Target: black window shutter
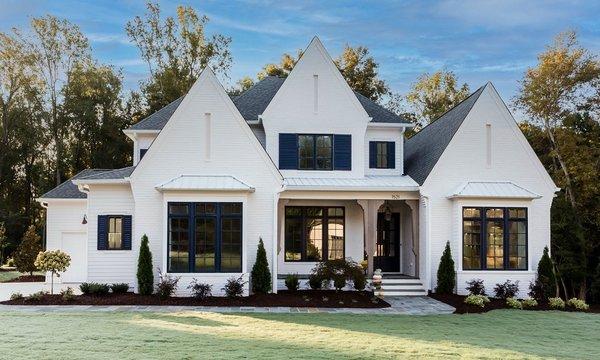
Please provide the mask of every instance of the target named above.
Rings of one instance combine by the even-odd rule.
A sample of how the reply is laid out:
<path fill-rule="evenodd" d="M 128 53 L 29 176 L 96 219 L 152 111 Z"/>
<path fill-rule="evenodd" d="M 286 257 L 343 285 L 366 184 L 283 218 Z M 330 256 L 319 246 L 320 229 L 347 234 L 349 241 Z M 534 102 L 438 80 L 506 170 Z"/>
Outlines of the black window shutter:
<path fill-rule="evenodd" d="M 279 169 L 298 169 L 298 141 L 297 134 L 281 133 L 279 136 Z"/>
<path fill-rule="evenodd" d="M 391 169 L 395 169 L 395 142 L 388 142 L 387 145 L 387 167 Z"/>
<path fill-rule="evenodd" d="M 351 135 L 339 135 L 335 134 L 334 137 L 334 170 L 351 170 L 352 150 L 351 139 Z"/>
<path fill-rule="evenodd" d="M 97 245 L 97 250 L 107 250 L 108 238 L 108 216 L 104 215 L 98 215 L 98 222 Z"/>
<path fill-rule="evenodd" d="M 132 246 L 132 216 L 130 215 L 124 215 L 123 218 L 122 224 L 123 227 L 122 232 L 123 250 L 131 250 Z"/>
<path fill-rule="evenodd" d="M 376 168 L 377 166 L 377 142 L 373 141 L 369 142 L 369 168 Z"/>

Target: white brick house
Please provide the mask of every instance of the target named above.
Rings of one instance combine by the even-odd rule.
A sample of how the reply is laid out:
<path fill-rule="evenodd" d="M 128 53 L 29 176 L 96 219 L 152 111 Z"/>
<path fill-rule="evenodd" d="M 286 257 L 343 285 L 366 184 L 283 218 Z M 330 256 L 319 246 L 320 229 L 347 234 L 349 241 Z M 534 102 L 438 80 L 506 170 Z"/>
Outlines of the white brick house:
<path fill-rule="evenodd" d="M 464 293 L 465 280 L 483 278 L 488 288 L 507 279 L 520 280 L 522 295 L 534 277 L 538 260 L 550 240 L 550 207 L 556 188 L 490 82 L 407 141 L 403 134 L 412 124 L 350 89 L 319 40 L 315 37 L 287 78 L 268 77 L 237 97 L 229 97 L 210 69 L 204 70 L 188 94 L 123 132 L 134 142 L 133 166 L 114 170 L 87 169 L 38 199 L 47 209 L 47 248 L 59 248 L 71 254 L 73 264 L 60 280 L 65 283 L 96 282 L 127 282 L 135 289 L 137 260 L 141 236 L 148 234 L 155 267 L 182 277 L 178 290 L 183 294 L 192 277 L 211 284 L 218 294 L 226 279 L 235 276 L 249 277 L 259 239 L 264 241 L 276 291 L 286 273 L 308 274 L 318 260 L 346 258 L 359 262 L 367 258 L 369 273 L 378 268 L 384 271 L 384 289 L 395 294 L 420 294 L 435 288 L 437 265 L 446 242 L 450 242 L 457 269 L 457 290 Z"/>

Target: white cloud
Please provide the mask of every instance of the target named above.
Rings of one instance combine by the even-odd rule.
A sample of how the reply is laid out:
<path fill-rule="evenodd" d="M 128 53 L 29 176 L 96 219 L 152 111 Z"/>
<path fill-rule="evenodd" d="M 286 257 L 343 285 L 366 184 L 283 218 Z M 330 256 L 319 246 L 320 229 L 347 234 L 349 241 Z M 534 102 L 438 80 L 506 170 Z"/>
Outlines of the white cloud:
<path fill-rule="evenodd" d="M 91 42 L 104 43 L 118 43 L 126 45 L 132 45 L 132 44 L 127 36 L 122 34 L 95 33 L 87 33 L 86 35 Z"/>

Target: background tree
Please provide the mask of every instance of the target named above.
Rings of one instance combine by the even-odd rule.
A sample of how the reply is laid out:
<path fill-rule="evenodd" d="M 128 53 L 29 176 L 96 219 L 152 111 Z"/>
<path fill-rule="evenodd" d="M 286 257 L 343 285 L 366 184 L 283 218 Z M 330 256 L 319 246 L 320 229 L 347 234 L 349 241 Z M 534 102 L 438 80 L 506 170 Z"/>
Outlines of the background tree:
<path fill-rule="evenodd" d="M 6 230 L 3 223 L 0 223 L 0 266 L 4 264 L 4 251 L 9 243 L 7 241 L 8 239 L 6 235 Z"/>
<path fill-rule="evenodd" d="M 254 85 L 254 81 L 251 77 L 246 76 L 241 79 L 237 81 L 236 86 L 229 90 L 228 92 L 230 96 L 235 96 L 239 95 L 250 88 Z"/>
<path fill-rule="evenodd" d="M 424 126 L 436 119 L 468 97 L 470 92 L 468 85 L 465 83 L 459 86 L 457 77 L 452 71 L 441 70 L 431 74 L 424 74 L 418 77 L 417 81 L 413 83 L 409 92 L 406 96 L 406 100 L 415 115 L 416 125 L 419 128 Z"/>
<path fill-rule="evenodd" d="M 272 63 L 266 64 L 263 68 L 257 75 L 258 80 L 261 80 L 268 76 L 272 76 L 287 77 L 299 59 L 302 55 L 303 51 L 298 49 L 296 57 L 287 53 L 283 54 L 279 63 L 279 64 Z"/>
<path fill-rule="evenodd" d="M 35 261 L 38 254 L 42 249 L 41 246 L 40 236 L 36 232 L 35 226 L 31 225 L 24 235 L 21 243 L 14 254 L 14 260 L 17 271 L 24 273 L 28 273 L 31 275 L 38 269 L 35 265 Z"/>
<path fill-rule="evenodd" d="M 147 12 L 143 17 L 137 16 L 126 24 L 126 31 L 129 37 L 138 48 L 143 59 L 146 63 L 151 77 L 141 84 L 141 90 L 146 102 L 149 114 L 156 111 L 185 94 L 197 78 L 202 69 L 209 65 L 218 74 L 226 75 L 232 61 L 229 47 L 231 39 L 217 33 L 207 38 L 205 28 L 210 19 L 206 16 L 200 15 L 191 7 L 177 6 L 177 18 L 166 17 L 163 21 L 158 3 L 147 2 Z"/>
<path fill-rule="evenodd" d="M 343 51 L 335 61 L 336 65 L 351 88 L 366 97 L 378 102 L 381 97 L 388 93 L 389 89 L 386 82 L 378 78 L 378 64 L 370 54 L 368 48 L 362 46 L 354 47 L 346 45 Z"/>
<path fill-rule="evenodd" d="M 64 122 L 67 118 L 61 115 L 61 108 L 64 95 L 69 92 L 63 88 L 64 84 L 69 84 L 68 77 L 78 63 L 89 61 L 90 57 L 90 49 L 88 40 L 81 32 L 79 27 L 64 19 L 60 19 L 51 15 L 31 19 L 31 31 L 26 35 L 16 32 L 35 61 L 33 68 L 38 72 L 41 83 L 41 89 L 38 100 L 44 110 L 44 119 L 49 131 L 52 148 L 56 185 L 60 184 L 66 172 L 65 155 L 66 143 L 68 136 L 69 124 Z"/>

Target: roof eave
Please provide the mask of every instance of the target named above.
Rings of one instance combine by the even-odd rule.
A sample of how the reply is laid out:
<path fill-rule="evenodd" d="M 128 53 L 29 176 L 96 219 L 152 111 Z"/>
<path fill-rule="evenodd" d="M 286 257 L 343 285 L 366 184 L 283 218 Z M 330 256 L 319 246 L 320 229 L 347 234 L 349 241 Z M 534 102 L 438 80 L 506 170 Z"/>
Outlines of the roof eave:
<path fill-rule="evenodd" d="M 87 179 L 83 178 L 85 179 L 80 179 L 72 180 L 73 184 L 78 185 L 96 185 L 100 184 L 105 185 L 126 184 L 130 183 L 129 178 L 119 179 Z"/>
<path fill-rule="evenodd" d="M 414 127 L 415 125 L 411 123 L 394 123 L 374 122 L 369 122 L 367 126 L 369 128 L 407 128 Z"/>
<path fill-rule="evenodd" d="M 243 189 L 239 188 L 235 189 L 211 188 L 171 188 L 158 186 L 154 188 L 160 192 L 170 191 L 174 191 L 178 192 L 180 191 L 184 192 L 187 191 L 210 192 L 247 192 L 251 193 L 255 192 L 255 188 L 247 188 Z"/>
<path fill-rule="evenodd" d="M 539 195 L 524 196 L 526 195 L 521 196 L 515 195 L 469 195 L 453 194 L 447 197 L 449 199 L 497 199 L 520 200 L 530 200 L 539 199 L 543 197 Z"/>
<path fill-rule="evenodd" d="M 366 186 L 313 186 L 291 185 L 284 185 L 284 191 L 329 191 L 333 192 L 342 191 L 358 191 L 381 192 L 394 192 L 419 191 L 419 186 L 410 186 L 388 187 Z"/>

